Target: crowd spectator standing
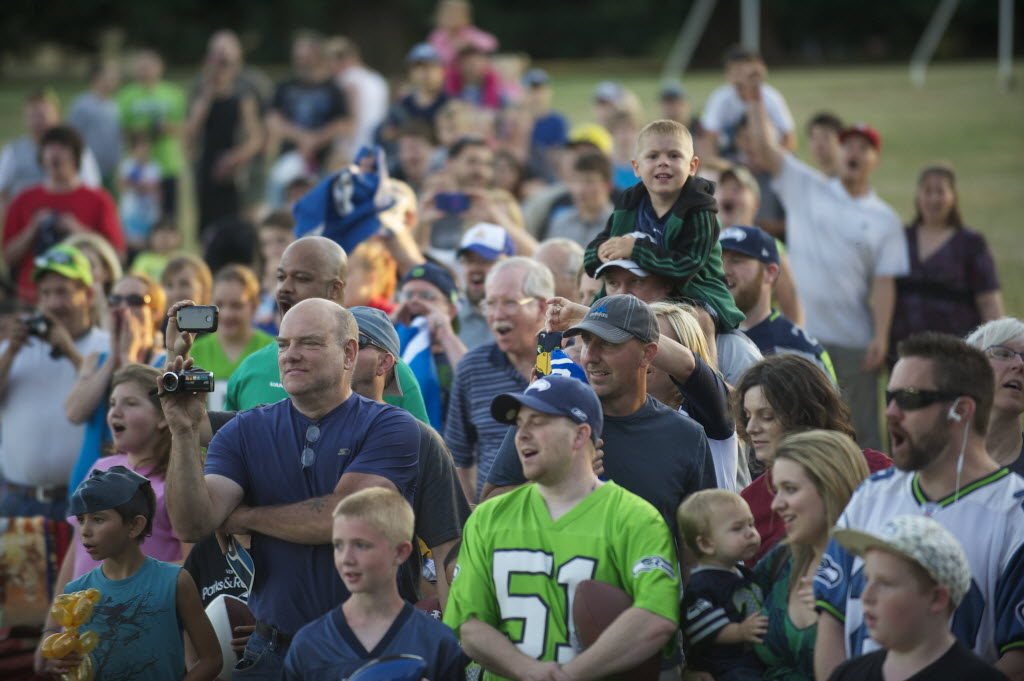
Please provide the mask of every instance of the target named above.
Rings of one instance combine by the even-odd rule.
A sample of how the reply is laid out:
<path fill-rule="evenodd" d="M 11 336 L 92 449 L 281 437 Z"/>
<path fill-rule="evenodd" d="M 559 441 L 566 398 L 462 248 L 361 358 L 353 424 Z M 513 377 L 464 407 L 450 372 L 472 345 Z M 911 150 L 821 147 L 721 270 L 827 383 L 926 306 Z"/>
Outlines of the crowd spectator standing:
<path fill-rule="evenodd" d="M 829 351 L 845 400 L 851 409 L 859 444 L 876 449 L 881 447 L 878 396 L 878 383 L 887 352 L 895 302 L 895 277 L 907 274 L 909 266 L 906 244 L 897 214 L 871 189 L 870 178 L 880 159 L 881 137 L 875 129 L 864 124 L 846 129 L 841 136 L 842 152 L 839 177 L 830 179 L 800 161 L 782 148 L 769 128 L 766 107 L 760 98 L 760 77 L 756 70 L 740 89 L 747 106 L 753 149 L 774 177 L 773 186 L 787 211 L 787 234 L 797 291 L 806 314 L 806 330 Z"/>
<path fill-rule="evenodd" d="M 33 274 L 33 258 L 43 253 L 71 234 L 81 232 L 95 232 L 102 236 L 123 254 L 125 244 L 114 202 L 104 189 L 87 187 L 83 182 L 79 172 L 83 153 L 83 143 L 77 132 L 69 126 L 60 125 L 48 129 L 39 139 L 39 156 L 46 175 L 43 183 L 29 187 L 16 196 L 7 208 L 3 229 L 3 256 L 17 286 L 18 296 L 32 303 L 36 296 Z"/>
<path fill-rule="evenodd" d="M 54 396 L 67 394 L 74 382 L 84 355 L 108 350 L 111 336 L 95 326 L 91 318 L 92 283 L 90 262 L 79 250 L 60 244 L 40 256 L 30 275 L 38 285 L 40 315 L 35 317 L 32 329 L 24 320 L 14 321 L 11 336 L 0 343 L 0 417 L 3 423 L 3 436 L 0 440 L 0 462 L 6 490 L 0 501 L 0 517 L 30 517 L 39 515 L 56 520 L 67 518 L 68 484 L 85 428 L 53 415 Z"/>
<path fill-rule="evenodd" d="M 490 341 L 492 337 L 489 324 L 481 307 L 486 293 L 485 283 L 489 272 L 496 263 L 515 254 L 515 246 L 505 228 L 488 223 L 478 223 L 463 234 L 456 256 L 461 283 L 460 289 L 462 296 L 459 302 L 458 319 L 460 340 L 470 350 Z"/>
<path fill-rule="evenodd" d="M 40 141 L 44 133 L 60 123 L 59 101 L 55 93 L 48 89 L 33 90 L 27 95 L 23 110 L 27 134 L 8 143 L 0 151 L 0 204 L 5 210 L 12 199 L 23 190 L 45 180 L 46 172 L 40 154 Z M 96 158 L 88 148 L 83 148 L 79 166 L 82 183 L 90 187 L 101 187 L 102 178 Z"/>
<path fill-rule="evenodd" d="M 369 68 L 364 64 L 359 46 L 347 37 L 336 37 L 327 40 L 324 47 L 329 64 L 329 71 L 333 74 L 336 84 L 344 92 L 352 117 L 352 128 L 345 151 L 346 158 L 354 160 L 360 148 L 370 146 L 373 142 L 375 132 L 386 116 L 389 105 L 389 90 L 387 82 L 381 74 Z"/>
<path fill-rule="evenodd" d="M 420 435 L 411 414 L 352 394 L 350 381 L 358 346 L 358 329 L 350 312 L 326 299 L 300 301 L 284 315 L 278 337 L 282 384 L 290 399 L 240 414 L 216 433 L 207 450 L 204 476 L 199 461 L 199 425 L 203 419 L 202 394 L 164 397 L 164 411 L 172 436 L 171 460 L 166 479 L 169 513 L 176 532 L 185 540 L 198 541 L 219 527 L 230 533 L 260 533 L 251 550 L 258 572 L 247 604 L 258 621 L 239 666 L 255 678 L 279 678 L 290 639 L 303 626 L 345 599 L 347 590 L 331 567 L 331 509 L 338 501 L 363 488 L 381 486 L 398 491 L 408 501 L 413 500 Z M 305 572 L 296 579 L 296 568 Z M 172 367 L 181 368 L 180 357 Z"/>
<path fill-rule="evenodd" d="M 91 68 L 89 90 L 77 96 L 72 102 L 69 110 L 67 122 L 81 134 L 86 145 L 95 157 L 101 175 L 103 186 L 110 190 L 122 155 L 123 146 L 119 107 L 115 95 L 120 85 L 121 75 L 117 63 L 100 61 Z"/>
<path fill-rule="evenodd" d="M 160 167 L 161 175 L 161 208 L 164 215 L 176 217 L 178 201 L 178 180 L 184 165 L 182 138 L 186 114 L 186 105 L 184 92 L 178 85 L 164 80 L 164 64 L 160 55 L 151 50 L 143 50 L 133 58 L 133 82 L 127 84 L 120 89 L 117 96 L 123 130 L 129 133 L 136 132 L 148 134 L 153 147 L 153 158 Z"/>
<path fill-rule="evenodd" d="M 886 412 L 894 467 L 875 475 L 855 493 L 836 526 L 877 534 L 893 516 L 927 514 L 956 536 L 969 559 L 972 586 L 949 621 L 952 633 L 986 662 L 993 664 L 1011 678 L 1020 678 L 1024 670 L 1024 624 L 1017 615 L 1024 588 L 1024 517 L 1019 500 L 1024 496 L 1024 479 L 994 462 L 984 447 L 994 393 L 993 371 L 984 353 L 953 337 L 928 332 L 907 338 L 898 348 L 900 357 L 889 379 Z M 878 650 L 879 645 L 870 636 L 864 614 L 864 562 L 833 541 L 829 547 L 814 587 L 819 612 L 815 659 L 815 675 L 825 679 L 843 659 Z"/>
<path fill-rule="evenodd" d="M 1024 436 L 1021 432 L 1020 417 L 1024 410 L 1024 401 L 1021 397 L 1024 378 L 1024 324 L 1019 319 L 1006 317 L 986 323 L 973 330 L 966 340 L 968 344 L 984 352 L 992 368 L 995 380 L 995 391 L 986 440 L 986 448 L 990 455 L 999 465 L 1008 467 L 1024 477 Z"/>

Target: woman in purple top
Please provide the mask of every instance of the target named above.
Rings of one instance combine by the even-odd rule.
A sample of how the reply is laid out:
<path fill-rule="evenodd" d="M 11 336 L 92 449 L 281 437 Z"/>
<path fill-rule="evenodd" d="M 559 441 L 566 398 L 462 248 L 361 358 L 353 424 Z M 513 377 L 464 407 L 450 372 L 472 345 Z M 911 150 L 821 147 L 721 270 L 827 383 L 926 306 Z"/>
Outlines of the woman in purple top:
<path fill-rule="evenodd" d="M 924 168 L 919 177 L 915 202 L 916 216 L 905 229 L 910 259 L 909 275 L 896 279 L 897 296 L 890 338 L 890 363 L 895 361 L 896 346 L 900 340 L 920 331 L 938 331 L 962 337 L 979 324 L 1002 316 L 1003 304 L 992 255 L 982 235 L 964 227 L 959 210 L 953 169 L 938 165 Z"/>

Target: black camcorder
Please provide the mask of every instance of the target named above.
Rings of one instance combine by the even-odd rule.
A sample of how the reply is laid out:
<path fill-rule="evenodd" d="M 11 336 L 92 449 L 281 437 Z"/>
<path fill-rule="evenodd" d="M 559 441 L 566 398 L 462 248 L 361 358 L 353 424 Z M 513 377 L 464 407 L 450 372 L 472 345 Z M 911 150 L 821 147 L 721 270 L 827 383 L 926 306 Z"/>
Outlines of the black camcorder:
<path fill-rule="evenodd" d="M 160 380 L 163 390 L 167 393 L 188 393 L 213 392 L 215 388 L 214 373 L 195 367 L 191 369 L 178 372 L 169 371 L 163 374 Z"/>

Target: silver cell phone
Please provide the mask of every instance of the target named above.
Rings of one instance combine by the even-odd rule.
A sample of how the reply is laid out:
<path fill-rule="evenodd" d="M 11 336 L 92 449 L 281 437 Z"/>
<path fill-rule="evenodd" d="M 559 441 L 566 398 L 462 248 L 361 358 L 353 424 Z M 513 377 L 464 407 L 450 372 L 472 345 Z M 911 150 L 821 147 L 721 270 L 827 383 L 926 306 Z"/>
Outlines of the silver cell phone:
<path fill-rule="evenodd" d="M 180 331 L 212 333 L 216 331 L 218 326 L 218 308 L 214 306 L 188 306 L 178 310 L 176 316 L 177 326 Z"/>

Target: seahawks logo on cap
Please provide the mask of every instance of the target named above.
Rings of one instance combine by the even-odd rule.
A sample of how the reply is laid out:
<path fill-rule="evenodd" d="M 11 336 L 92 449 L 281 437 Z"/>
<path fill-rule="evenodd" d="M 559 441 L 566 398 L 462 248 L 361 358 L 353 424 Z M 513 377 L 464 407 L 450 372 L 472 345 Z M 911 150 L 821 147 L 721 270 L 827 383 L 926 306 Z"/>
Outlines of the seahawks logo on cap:
<path fill-rule="evenodd" d="M 587 421 L 588 419 L 587 414 L 583 410 L 578 407 L 572 407 L 569 412 L 580 421 Z"/>
<path fill-rule="evenodd" d="M 425 273 L 425 268 L 420 266 L 413 269 L 410 274 L 411 277 L 416 278 L 422 277 Z"/>
<path fill-rule="evenodd" d="M 598 307 L 591 310 L 588 316 L 595 317 L 603 317 L 607 318 L 608 314 L 606 305 L 602 305 Z"/>
<path fill-rule="evenodd" d="M 549 390 L 552 386 L 548 381 L 544 379 L 539 379 L 532 384 L 527 388 L 526 392 L 539 392 Z"/>
<path fill-rule="evenodd" d="M 747 235 L 744 230 L 734 227 L 729 227 L 721 232 L 719 240 L 721 241 L 728 240 L 742 241 L 746 239 Z"/>

